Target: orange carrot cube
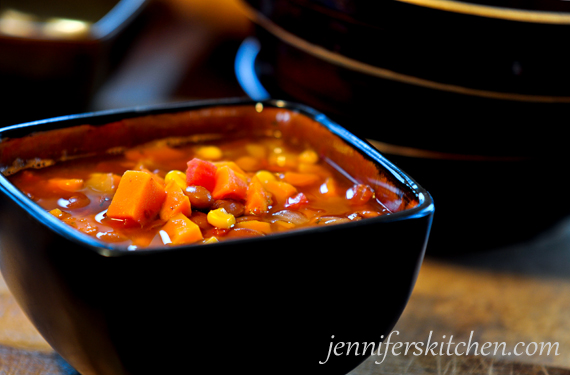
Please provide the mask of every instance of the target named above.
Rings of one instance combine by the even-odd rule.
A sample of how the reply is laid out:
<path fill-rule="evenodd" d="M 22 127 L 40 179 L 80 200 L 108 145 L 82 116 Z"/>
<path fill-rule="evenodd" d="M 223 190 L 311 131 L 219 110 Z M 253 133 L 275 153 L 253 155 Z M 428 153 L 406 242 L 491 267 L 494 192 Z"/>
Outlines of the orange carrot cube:
<path fill-rule="evenodd" d="M 165 189 L 166 197 L 162 205 L 159 215 L 161 219 L 165 221 L 177 214 L 180 213 L 188 217 L 192 215 L 191 208 L 191 204 L 188 197 L 184 193 L 178 184 L 175 180 L 170 180 L 167 184 Z"/>
<path fill-rule="evenodd" d="M 264 186 L 266 190 L 270 192 L 277 202 L 284 202 L 289 197 L 297 193 L 297 189 L 292 185 L 286 182 L 282 181 L 267 181 Z"/>
<path fill-rule="evenodd" d="M 117 190 L 107 211 L 107 216 L 113 218 L 133 221 L 143 225 L 153 220 L 159 212 L 165 199 L 166 195 L 164 189 L 150 173 L 141 171 L 126 171 L 123 175 L 119 183 Z"/>
<path fill-rule="evenodd" d="M 215 186 L 212 192 L 212 197 L 215 199 L 228 199 L 245 200 L 247 193 L 247 184 L 243 179 L 236 175 L 236 172 L 228 166 L 225 165 L 218 168 L 216 172 L 215 179 L 216 179 Z"/>
<path fill-rule="evenodd" d="M 284 172 L 283 180 L 297 187 L 309 186 L 317 183 L 322 179 L 319 175 L 311 173 Z"/>
<path fill-rule="evenodd" d="M 173 245 L 188 244 L 194 243 L 203 239 L 203 236 L 199 226 L 189 219 L 182 213 L 178 213 L 169 219 L 162 229 L 168 236 Z"/>
<path fill-rule="evenodd" d="M 74 192 L 78 191 L 82 189 L 84 185 L 84 181 L 81 179 L 76 179 L 54 178 L 49 179 L 47 184 L 47 188 L 51 190 L 62 190 L 70 192 Z"/>
<path fill-rule="evenodd" d="M 262 184 L 257 177 L 253 177 L 248 187 L 247 191 L 245 209 L 249 214 L 258 215 L 268 212 L 269 207 L 271 204 L 271 194 L 265 190 Z"/>
<path fill-rule="evenodd" d="M 268 234 L 272 232 L 270 223 L 256 220 L 250 220 L 248 221 L 243 221 L 236 224 L 237 229 L 238 228 L 246 228 L 255 230 L 265 234 Z"/>

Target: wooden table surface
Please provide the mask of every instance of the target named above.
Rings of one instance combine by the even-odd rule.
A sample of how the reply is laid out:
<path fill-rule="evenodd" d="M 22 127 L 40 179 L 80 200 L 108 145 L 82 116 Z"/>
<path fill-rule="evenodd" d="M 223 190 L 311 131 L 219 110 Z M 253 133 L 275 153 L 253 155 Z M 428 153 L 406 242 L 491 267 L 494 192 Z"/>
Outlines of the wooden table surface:
<path fill-rule="evenodd" d="M 395 340 L 402 342 L 425 342 L 431 333 L 434 340 L 453 335 L 454 342 L 467 342 L 471 334 L 476 342 L 505 342 L 510 351 L 519 342 L 550 342 L 559 344 L 559 355 L 509 356 L 388 355 L 382 364 L 376 364 L 381 358 L 371 357 L 353 371 L 351 375 L 436 373 L 441 374 L 570 374 L 570 217 L 528 242 L 490 251 L 447 257 L 427 255 L 410 301 L 395 329 L 400 333 Z M 240 13 L 234 0 L 159 0 L 167 10 L 160 19 L 148 26 L 117 70 L 93 100 L 92 110 L 158 103 L 174 100 L 244 95 L 233 76 L 233 56 L 240 41 L 251 32 L 251 25 Z M 46 343 L 23 314 L 0 278 L 0 374 L 37 375 L 41 374 L 66 375 L 76 373 Z"/>

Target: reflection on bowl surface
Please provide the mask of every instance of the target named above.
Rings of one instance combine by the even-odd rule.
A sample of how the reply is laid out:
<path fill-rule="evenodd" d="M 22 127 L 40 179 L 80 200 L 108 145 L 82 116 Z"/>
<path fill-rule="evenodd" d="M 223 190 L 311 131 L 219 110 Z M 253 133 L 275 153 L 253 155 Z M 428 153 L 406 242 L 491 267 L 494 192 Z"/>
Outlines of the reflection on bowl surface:
<path fill-rule="evenodd" d="M 35 157 L 52 160 L 124 146 L 130 147 L 155 139 L 174 136 L 221 134 L 230 138 L 261 130 L 279 131 L 284 137 L 298 136 L 359 181 L 366 181 L 373 187 L 388 180 L 392 193 L 418 203 L 414 207 L 365 220 L 200 246 L 184 246 L 138 251 L 122 249 L 82 234 L 48 213 L 0 175 L 0 264 L 8 286 L 41 334 L 77 370 L 86 374 L 148 374 L 211 370 L 228 371 L 244 368 L 253 373 L 305 371 L 321 374 L 345 374 L 367 358 L 362 353 L 336 356 L 325 362 L 331 341 L 356 342 L 377 342 L 393 328 L 409 298 L 424 254 L 434 208 L 429 194 L 370 146 L 313 109 L 281 101 L 267 101 L 262 104 L 240 100 L 223 100 L 65 117 L 1 129 L 0 156 L 3 167 Z M 117 130 L 111 138 L 108 128 Z"/>
<path fill-rule="evenodd" d="M 450 11 L 403 1 L 389 2 L 366 2 L 350 1 L 338 11 L 328 11 L 318 1 L 270 0 L 251 0 L 250 17 L 258 24 L 258 37 L 261 47 L 256 63 L 256 73 L 270 95 L 291 97 L 308 104 L 336 118 L 359 116 L 366 121 L 350 125 L 350 129 L 360 135 L 395 144 L 455 153 L 518 156 L 550 151 L 552 142 L 561 143 L 544 131 L 530 135 L 520 131 L 521 127 L 538 123 L 552 131 L 570 103 L 570 75 L 566 67 L 570 62 L 562 47 L 566 28 L 570 27 L 570 14 L 561 15 L 557 22 L 530 22 Z M 403 124 L 409 130 L 403 140 L 399 131 L 392 132 L 371 119 L 378 118 L 377 108 L 381 108 L 381 118 Z M 458 128 L 471 132 L 468 137 L 458 134 Z M 426 120 L 438 119 L 431 127 L 425 127 Z M 455 2 L 433 2 L 437 4 Z"/>

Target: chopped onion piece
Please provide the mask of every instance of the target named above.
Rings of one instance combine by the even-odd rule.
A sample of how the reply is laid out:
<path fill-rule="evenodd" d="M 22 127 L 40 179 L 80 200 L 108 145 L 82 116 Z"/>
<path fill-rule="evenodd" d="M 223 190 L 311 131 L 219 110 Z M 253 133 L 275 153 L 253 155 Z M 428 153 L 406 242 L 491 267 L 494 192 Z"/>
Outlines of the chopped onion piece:
<path fill-rule="evenodd" d="M 326 225 L 335 224 L 346 223 L 351 221 L 350 219 L 345 217 L 327 216 L 322 216 L 318 218 L 317 218 L 315 222 L 316 224 L 321 225 Z"/>
<path fill-rule="evenodd" d="M 303 213 L 289 210 L 282 210 L 273 214 L 272 217 L 273 217 L 272 222 L 278 221 L 279 220 L 283 221 L 297 225 L 307 224 L 309 220 Z"/>

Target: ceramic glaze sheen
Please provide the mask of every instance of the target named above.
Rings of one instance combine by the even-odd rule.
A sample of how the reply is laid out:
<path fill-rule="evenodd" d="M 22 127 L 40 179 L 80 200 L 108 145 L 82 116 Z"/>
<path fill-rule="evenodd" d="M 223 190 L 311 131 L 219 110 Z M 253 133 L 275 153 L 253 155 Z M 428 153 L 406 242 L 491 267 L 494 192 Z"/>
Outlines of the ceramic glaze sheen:
<path fill-rule="evenodd" d="M 0 129 L 0 164 L 10 167 L 16 159 L 57 158 L 120 146 L 129 147 L 162 137 L 220 133 L 226 135 L 278 129 L 285 136 L 292 134 L 309 141 L 313 148 L 365 183 L 376 186 L 385 181 L 407 198 L 419 202 L 414 208 L 355 222 L 193 247 L 184 246 L 144 251 L 125 251 L 82 234 L 50 215 L 0 175 L 0 262 L 7 285 L 38 330 L 56 351 L 83 375 L 109 375 L 243 371 L 263 375 L 270 368 L 279 373 L 346 374 L 364 360 L 367 355 L 347 355 L 331 357 L 324 366 L 332 335 L 339 341 L 375 342 L 392 329 L 408 301 L 422 261 L 433 214 L 433 204 L 429 193 L 364 142 L 311 108 L 281 101 L 258 103 L 230 99 L 66 117 Z M 289 121 L 282 121 L 277 113 L 289 113 Z"/>

